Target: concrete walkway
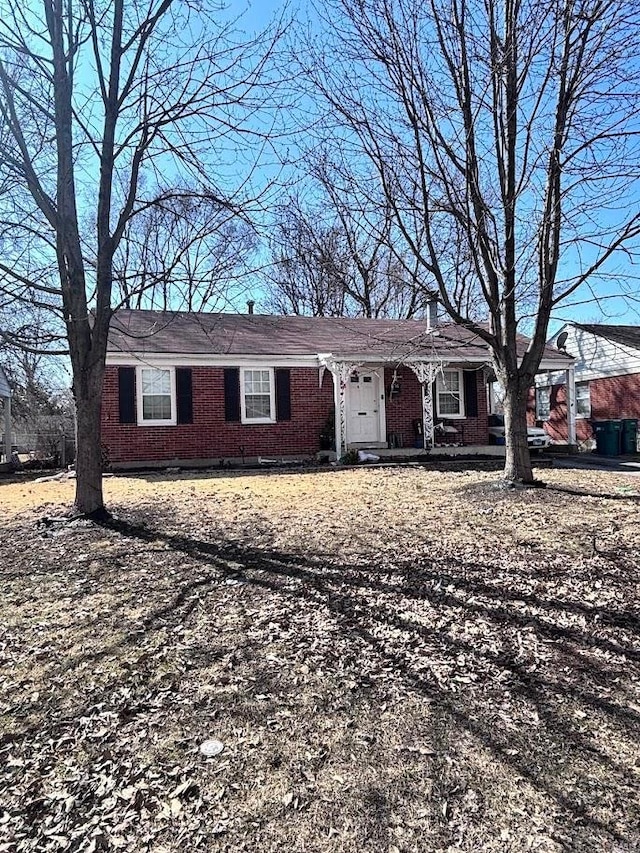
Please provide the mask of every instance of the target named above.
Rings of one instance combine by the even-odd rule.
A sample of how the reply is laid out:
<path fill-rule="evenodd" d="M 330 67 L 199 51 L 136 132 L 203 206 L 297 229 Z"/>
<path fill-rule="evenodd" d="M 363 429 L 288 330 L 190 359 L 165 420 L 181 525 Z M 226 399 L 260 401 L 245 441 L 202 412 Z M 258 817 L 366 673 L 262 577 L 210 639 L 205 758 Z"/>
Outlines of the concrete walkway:
<path fill-rule="evenodd" d="M 608 471 L 613 473 L 640 474 L 640 455 L 628 455 L 613 457 L 602 456 L 594 453 L 585 453 L 581 454 L 553 457 L 553 467 L 592 470 Z"/>

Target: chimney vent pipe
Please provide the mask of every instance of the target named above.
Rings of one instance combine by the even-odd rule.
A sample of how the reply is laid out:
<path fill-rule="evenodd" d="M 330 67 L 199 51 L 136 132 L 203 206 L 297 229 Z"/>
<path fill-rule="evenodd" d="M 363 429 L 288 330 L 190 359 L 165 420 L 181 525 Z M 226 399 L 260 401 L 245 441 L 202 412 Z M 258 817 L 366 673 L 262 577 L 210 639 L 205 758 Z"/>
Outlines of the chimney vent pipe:
<path fill-rule="evenodd" d="M 438 326 L 438 302 L 436 298 L 431 297 L 427 303 L 427 330 L 430 331 Z"/>

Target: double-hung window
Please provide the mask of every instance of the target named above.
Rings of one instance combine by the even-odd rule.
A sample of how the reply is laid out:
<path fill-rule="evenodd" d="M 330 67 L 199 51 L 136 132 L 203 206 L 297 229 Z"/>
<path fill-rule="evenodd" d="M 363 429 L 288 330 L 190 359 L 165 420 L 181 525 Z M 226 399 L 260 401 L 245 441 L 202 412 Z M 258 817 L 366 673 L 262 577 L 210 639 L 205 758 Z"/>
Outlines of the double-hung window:
<path fill-rule="evenodd" d="M 549 420 L 550 416 L 550 387 L 538 387 L 536 390 L 536 419 L 543 421 Z"/>
<path fill-rule="evenodd" d="M 243 368 L 241 372 L 241 417 L 243 423 L 275 423 L 275 391 L 274 372 L 272 368 Z"/>
<path fill-rule="evenodd" d="M 175 390 L 175 375 L 172 368 L 139 367 L 137 380 L 138 396 L 138 424 L 143 425 L 174 425 L 176 421 Z"/>
<path fill-rule="evenodd" d="M 591 418 L 590 386 L 588 382 L 584 382 L 582 383 L 576 383 L 575 387 L 576 399 L 576 413 L 578 417 L 585 418 Z"/>
<path fill-rule="evenodd" d="M 447 418 L 464 418 L 464 412 L 462 371 L 458 369 L 443 369 L 436 379 L 436 408 L 438 417 Z"/>

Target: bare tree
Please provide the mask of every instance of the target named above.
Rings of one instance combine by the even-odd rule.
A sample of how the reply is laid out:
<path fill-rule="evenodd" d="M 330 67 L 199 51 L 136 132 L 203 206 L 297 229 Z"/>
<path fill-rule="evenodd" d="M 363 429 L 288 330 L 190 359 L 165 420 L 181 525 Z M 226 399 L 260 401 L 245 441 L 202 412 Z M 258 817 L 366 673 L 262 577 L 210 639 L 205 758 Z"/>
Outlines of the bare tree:
<path fill-rule="evenodd" d="M 304 71 L 330 108 L 322 127 L 335 117 L 334 135 L 348 158 L 365 158 L 376 171 L 396 225 L 423 271 L 437 286 L 441 300 L 453 320 L 468 327 L 488 344 L 496 375 L 505 389 L 506 455 L 505 477 L 511 481 L 533 482 L 526 432 L 526 398 L 539 366 L 553 308 L 587 282 L 591 287 L 617 253 L 635 251 L 640 228 L 637 198 L 640 157 L 638 143 L 640 15 L 636 0 L 336 0 L 318 9 L 328 34 L 322 55 L 315 48 Z M 516 336 L 519 328 L 530 332 L 531 342 L 523 358 L 517 355 Z"/>
<path fill-rule="evenodd" d="M 275 313 L 320 316 L 344 316 L 346 293 L 342 285 L 349 264 L 344 238 L 334 224 L 326 223 L 316 216 L 313 210 L 305 208 L 298 198 L 292 198 L 278 210 L 271 232 L 270 243 L 271 255 L 266 274 L 267 287 L 266 304 Z"/>
<path fill-rule="evenodd" d="M 8 361 L 22 363 L 25 358 L 32 356 L 36 358 L 40 356 L 63 356 L 67 352 L 64 328 L 52 306 L 37 307 L 37 294 L 28 288 L 23 294 L 24 299 L 2 297 L 0 286 L 0 362 Z"/>
<path fill-rule="evenodd" d="M 3 368 L 9 379 L 13 393 L 11 404 L 14 432 L 23 437 L 26 442 L 25 450 L 38 452 L 47 457 L 59 457 L 65 428 L 69 439 L 73 439 L 73 420 L 67 376 L 60 360 L 44 354 L 42 350 L 27 349 L 10 345 L 7 351 L 0 342 L 0 357 Z"/>
<path fill-rule="evenodd" d="M 308 314 L 329 316 L 412 317 L 424 309 L 431 292 L 421 279 L 423 271 L 414 257 L 393 243 L 405 242 L 396 232 L 393 213 L 383 196 L 372 205 L 359 191 L 351 175 L 325 156 L 313 158 L 308 169 L 308 190 L 313 203 L 305 204 L 299 196 L 294 196 L 279 210 L 271 232 L 270 242 L 272 261 L 267 275 L 269 307 L 281 313 Z"/>
<path fill-rule="evenodd" d="M 178 304 L 185 311 L 221 310 L 232 302 L 244 285 L 244 279 L 251 266 L 250 260 L 257 247 L 257 238 L 253 227 L 242 214 L 194 191 L 179 198 L 168 196 L 159 203 L 148 208 L 127 224 L 119 250 L 114 259 L 115 301 L 119 299 L 128 308 L 154 308 L 167 311 Z"/>
<path fill-rule="evenodd" d="M 114 268 L 131 222 L 153 207 L 190 195 L 195 184 L 203 197 L 228 210 L 239 209 L 251 194 L 250 179 L 255 151 L 252 141 L 265 146 L 266 137 L 257 131 L 271 101 L 268 87 L 275 82 L 267 64 L 278 30 L 247 40 L 216 0 L 195 4 L 166 0 L 44 0 L 37 4 L 6 0 L 0 20 L 0 233 L 9 249 L 0 262 L 0 286 L 4 294 L 53 306 L 62 312 L 72 369 L 78 428 L 76 509 L 87 514 L 104 512 L 100 444 L 100 412 L 108 327 L 112 315 Z M 237 145 L 239 131 L 245 133 L 245 145 Z"/>

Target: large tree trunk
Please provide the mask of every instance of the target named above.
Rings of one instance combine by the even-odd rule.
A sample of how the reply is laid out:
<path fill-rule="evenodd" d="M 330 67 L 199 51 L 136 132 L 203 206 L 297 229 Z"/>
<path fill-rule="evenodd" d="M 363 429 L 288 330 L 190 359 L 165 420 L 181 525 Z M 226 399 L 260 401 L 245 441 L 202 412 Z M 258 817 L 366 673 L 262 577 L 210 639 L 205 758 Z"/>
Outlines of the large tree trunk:
<path fill-rule="evenodd" d="M 102 363 L 87 369 L 82 377 L 74 383 L 77 423 L 76 471 L 77 480 L 76 487 L 75 510 L 83 515 L 95 517 L 105 514 L 102 484 L 101 406 L 104 367 Z"/>
<path fill-rule="evenodd" d="M 511 483 L 534 484 L 530 454 L 527 437 L 527 428 L 526 407 L 529 390 L 529 384 L 524 385 L 518 379 L 507 381 L 505 391 L 504 406 L 506 452 L 504 475 L 505 480 Z"/>

